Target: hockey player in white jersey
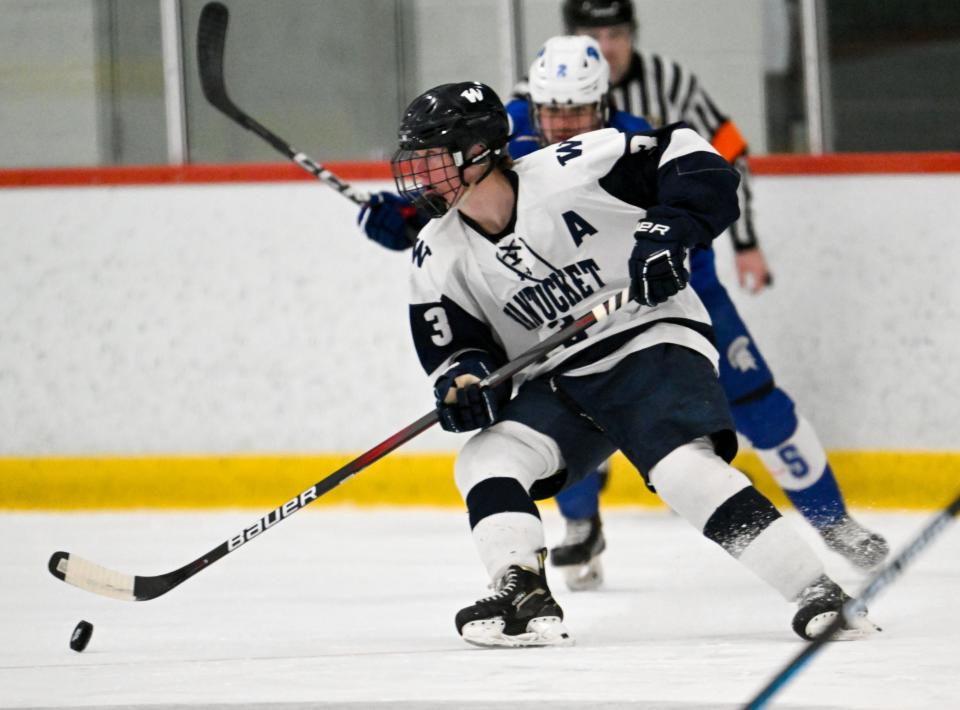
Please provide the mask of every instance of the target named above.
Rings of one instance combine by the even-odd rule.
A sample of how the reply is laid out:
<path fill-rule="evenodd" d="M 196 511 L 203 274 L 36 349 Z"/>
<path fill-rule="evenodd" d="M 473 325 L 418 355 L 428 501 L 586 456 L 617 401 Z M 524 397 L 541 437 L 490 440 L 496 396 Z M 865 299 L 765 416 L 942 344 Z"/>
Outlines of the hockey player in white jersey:
<path fill-rule="evenodd" d="M 488 86 L 469 82 L 437 86 L 414 100 L 404 114 L 392 166 L 399 193 L 433 215 L 412 252 L 411 326 L 418 355 L 434 386 L 442 427 L 455 433 L 480 429 L 462 448 L 455 467 L 456 483 L 468 507 L 472 536 L 495 591 L 456 614 L 456 627 L 465 640 L 481 646 L 563 645 L 573 642 L 544 573 L 544 533 L 535 502 L 576 481 L 619 448 L 670 507 L 790 600 L 799 601 L 792 628 L 808 639 L 836 616 L 847 596 L 824 572 L 822 563 L 777 511 L 729 462 L 737 448 L 734 426 L 716 375 L 717 359 L 707 312 L 687 284 L 686 249 L 708 243 L 737 217 L 737 173 L 702 138 L 681 124 L 635 135 L 604 128 L 534 153 L 513 165 L 503 152 L 509 127 L 503 104 Z M 518 376 L 512 384 L 492 390 L 477 383 L 486 374 L 629 285 L 636 299 Z M 850 622 L 853 631 L 869 626 L 863 616 Z"/>
<path fill-rule="evenodd" d="M 751 220 L 744 143 L 733 123 L 717 109 L 697 78 L 679 66 L 656 55 L 635 53 L 632 42 L 636 26 L 634 8 L 628 0 L 572 0 L 564 3 L 564 19 L 570 31 L 595 33 L 605 39 L 603 45 L 588 36 L 550 38 L 536 56 L 524 85 L 524 96 L 510 101 L 506 107 L 513 125 L 508 150 L 515 160 L 550 143 L 557 143 L 576 134 L 608 126 L 624 131 L 648 130 L 651 126 L 645 119 L 626 113 L 622 101 L 635 110 L 649 111 L 656 126 L 682 120 L 694 127 L 740 172 L 740 220 L 728 232 L 735 240 L 738 269 L 751 265 L 764 267 L 752 272 L 755 284 L 761 284 L 766 268 Z M 798 511 L 816 529 L 828 547 L 859 568 L 871 569 L 883 561 L 890 548 L 882 536 L 862 526 L 849 512 L 828 457 L 813 426 L 796 408 L 789 392 L 781 386 L 726 289 L 718 278 L 713 248 L 695 248 L 689 254 L 690 283 L 710 315 L 720 359 L 719 376 L 739 433 L 753 445 L 763 463 Z M 602 581 L 601 555 L 605 544 L 598 501 L 605 476 L 597 473 L 564 490 L 556 499 L 567 525 L 564 540 L 550 551 L 550 561 L 563 569 L 571 589 L 595 589 Z M 360 212 L 366 235 L 389 249 L 409 249 L 427 220 L 409 201 L 384 191 Z M 608 97 L 610 67 L 603 57 L 607 51 L 617 63 L 617 89 Z"/>

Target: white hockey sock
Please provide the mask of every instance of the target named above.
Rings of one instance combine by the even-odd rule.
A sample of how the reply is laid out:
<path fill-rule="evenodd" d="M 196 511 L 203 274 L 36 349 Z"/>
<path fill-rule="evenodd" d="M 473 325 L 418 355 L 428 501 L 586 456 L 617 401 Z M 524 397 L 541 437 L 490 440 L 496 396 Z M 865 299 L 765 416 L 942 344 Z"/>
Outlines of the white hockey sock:
<path fill-rule="evenodd" d="M 794 601 L 802 590 L 824 573 L 823 563 L 814 552 L 784 518 L 778 518 L 760 533 L 740 554 L 739 561 L 759 577 L 776 589 L 788 601 Z"/>
<path fill-rule="evenodd" d="M 492 580 L 496 580 L 509 565 L 517 564 L 535 570 L 539 568 L 538 551 L 545 547 L 545 537 L 541 520 L 535 516 L 527 513 L 505 512 L 488 516 L 479 521 L 472 530 L 473 539 L 480 557 Z"/>
<path fill-rule="evenodd" d="M 650 478 L 659 495 L 669 506 L 710 538 L 719 543 L 755 574 L 772 586 L 790 601 L 823 572 L 822 563 L 813 551 L 763 496 L 752 487 L 746 477 L 717 456 L 709 439 L 702 438 L 678 448 L 666 456 L 651 470 Z M 774 518 L 769 524 L 763 521 Z"/>
<path fill-rule="evenodd" d="M 741 490 L 751 485 L 749 481 L 742 473 L 730 466 L 716 454 L 709 438 L 704 437 L 679 447 L 660 460 L 650 471 L 650 480 L 662 500 L 672 509 L 702 532 L 707 522 L 721 504 Z"/>

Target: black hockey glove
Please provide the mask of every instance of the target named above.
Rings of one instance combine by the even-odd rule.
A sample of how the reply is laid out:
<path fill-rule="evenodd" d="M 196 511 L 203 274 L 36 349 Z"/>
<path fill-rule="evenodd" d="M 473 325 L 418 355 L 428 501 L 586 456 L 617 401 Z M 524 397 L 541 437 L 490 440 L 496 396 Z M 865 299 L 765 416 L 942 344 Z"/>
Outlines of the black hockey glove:
<path fill-rule="evenodd" d="M 509 382 L 503 383 L 495 388 L 481 387 L 478 383 L 492 371 L 492 360 L 484 353 L 471 353 L 463 358 L 437 380 L 434 387 L 441 427 L 447 431 L 458 433 L 465 432 L 489 426 L 497 421 L 501 404 L 509 399 L 511 387 Z"/>
<path fill-rule="evenodd" d="M 420 231 L 429 221 L 421 216 L 410 201 L 393 193 L 384 191 L 372 194 L 370 200 L 359 212 L 357 223 L 362 226 L 367 236 L 388 249 L 400 251 L 410 248 L 415 242 Z"/>
<path fill-rule="evenodd" d="M 636 242 L 629 261 L 632 297 L 640 303 L 647 306 L 654 306 L 664 302 L 684 288 L 689 280 L 689 274 L 684 264 L 686 249 L 679 241 L 671 236 L 671 226 L 647 220 L 641 220 L 637 225 L 634 235 Z"/>

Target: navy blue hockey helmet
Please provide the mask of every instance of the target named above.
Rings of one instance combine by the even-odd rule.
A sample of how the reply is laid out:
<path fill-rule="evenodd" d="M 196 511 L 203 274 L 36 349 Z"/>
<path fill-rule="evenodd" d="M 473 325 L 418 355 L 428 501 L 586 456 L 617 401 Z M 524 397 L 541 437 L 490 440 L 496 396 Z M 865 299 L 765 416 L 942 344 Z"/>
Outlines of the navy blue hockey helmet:
<path fill-rule="evenodd" d="M 488 167 L 476 182 L 485 178 L 492 170 L 508 139 L 509 123 L 506 111 L 500 99 L 490 87 L 478 82 L 462 82 L 439 85 L 416 97 L 406 109 L 398 132 L 399 148 L 391 162 L 397 190 L 433 216 L 441 216 L 457 201 L 465 189 L 464 170 L 473 165 L 486 162 Z"/>
<path fill-rule="evenodd" d="M 563 20 L 568 33 L 573 35 L 575 28 L 583 27 L 603 27 L 620 24 L 630 24 L 634 29 L 636 24 L 634 8 L 632 0 L 565 0 L 562 9 Z"/>

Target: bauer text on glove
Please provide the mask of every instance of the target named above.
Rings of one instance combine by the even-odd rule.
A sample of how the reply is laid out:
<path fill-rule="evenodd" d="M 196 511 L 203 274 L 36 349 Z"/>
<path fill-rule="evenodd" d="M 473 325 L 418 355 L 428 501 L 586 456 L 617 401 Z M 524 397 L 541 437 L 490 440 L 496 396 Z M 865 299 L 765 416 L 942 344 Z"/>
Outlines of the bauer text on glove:
<path fill-rule="evenodd" d="M 689 274 L 684 264 L 686 249 L 679 239 L 673 238 L 674 227 L 669 224 L 644 219 L 639 222 L 634 233 L 635 243 L 629 261 L 629 270 L 631 279 L 632 297 L 643 305 L 654 306 L 664 302 L 684 288 L 689 280 Z"/>

